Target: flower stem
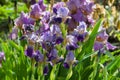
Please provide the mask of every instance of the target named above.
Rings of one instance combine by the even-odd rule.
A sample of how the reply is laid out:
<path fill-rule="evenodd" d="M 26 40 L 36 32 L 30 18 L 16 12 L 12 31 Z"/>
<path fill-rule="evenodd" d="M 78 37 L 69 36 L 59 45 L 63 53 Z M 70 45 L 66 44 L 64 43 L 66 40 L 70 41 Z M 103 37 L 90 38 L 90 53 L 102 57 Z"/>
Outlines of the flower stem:
<path fill-rule="evenodd" d="M 34 59 L 32 59 L 32 63 L 31 67 L 32 73 L 31 79 L 34 80 L 34 70 L 35 72 L 34 67 Z"/>
<path fill-rule="evenodd" d="M 44 80 L 43 69 L 43 65 L 39 65 L 38 69 L 37 73 L 38 71 L 38 80 Z"/>
<path fill-rule="evenodd" d="M 72 76 L 73 72 L 72 71 L 72 64 L 69 69 L 68 74 L 66 78 L 66 80 L 69 80 Z"/>
<path fill-rule="evenodd" d="M 52 11 L 53 3 L 54 5 L 54 0 L 50 0 L 50 11 Z"/>

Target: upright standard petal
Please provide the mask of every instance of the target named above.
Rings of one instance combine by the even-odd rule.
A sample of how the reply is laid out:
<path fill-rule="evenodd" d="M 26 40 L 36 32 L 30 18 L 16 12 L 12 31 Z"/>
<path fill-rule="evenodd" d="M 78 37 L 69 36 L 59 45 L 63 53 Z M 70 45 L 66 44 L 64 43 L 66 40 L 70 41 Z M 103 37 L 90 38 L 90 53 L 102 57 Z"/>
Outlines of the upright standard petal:
<path fill-rule="evenodd" d="M 66 4 L 63 2 L 59 2 L 53 5 L 53 11 L 56 15 L 58 10 L 58 9 L 64 6 Z"/>
<path fill-rule="evenodd" d="M 44 4 L 43 1 L 44 0 L 39 0 L 38 3 L 42 11 L 45 11 L 47 7 L 48 6 Z"/>
<path fill-rule="evenodd" d="M 40 19 L 42 11 L 39 6 L 38 4 L 35 4 L 31 6 L 31 10 L 32 9 L 30 13 L 30 17 L 36 19 Z"/>
<path fill-rule="evenodd" d="M 57 12 L 57 16 L 64 18 L 66 18 L 68 16 L 69 10 L 67 7 L 62 7 L 58 9 Z"/>
<path fill-rule="evenodd" d="M 105 30 L 103 30 L 97 35 L 96 40 L 97 41 L 106 43 L 108 39 L 108 35 Z"/>
<path fill-rule="evenodd" d="M 79 62 L 76 60 L 75 61 L 74 53 L 71 51 L 70 50 L 66 56 L 63 66 L 66 68 L 70 68 L 70 66 L 74 66 L 72 67 L 77 66 L 75 65 Z"/>
<path fill-rule="evenodd" d="M 85 22 L 79 22 L 79 26 L 78 24 L 77 28 L 75 28 L 72 34 L 76 37 L 77 37 L 78 41 L 79 41 L 83 42 L 87 37 L 88 33 L 86 29 L 87 29 L 87 26 Z"/>
<path fill-rule="evenodd" d="M 67 35 L 66 40 L 66 49 L 69 50 L 74 50 L 78 48 L 77 41 L 76 37 L 71 35 Z"/>

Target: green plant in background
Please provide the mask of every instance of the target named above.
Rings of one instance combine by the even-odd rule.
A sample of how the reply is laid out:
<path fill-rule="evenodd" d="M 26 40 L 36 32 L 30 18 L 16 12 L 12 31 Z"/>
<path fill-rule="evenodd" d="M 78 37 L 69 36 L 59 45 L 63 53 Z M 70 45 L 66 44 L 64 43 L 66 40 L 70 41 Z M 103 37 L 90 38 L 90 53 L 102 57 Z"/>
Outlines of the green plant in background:
<path fill-rule="evenodd" d="M 13 18 L 14 20 L 18 15 L 19 17 L 20 12 L 23 11 L 27 12 L 28 10 L 28 9 L 24 3 L 18 2 L 17 5 L 17 12 L 15 11 L 14 2 L 7 1 L 1 0 L 5 2 L 4 4 L 6 5 L 2 5 L 1 1 L 0 4 L 1 2 L 0 9 L 0 26 L 1 24 L 0 29 L 0 35 L 2 38 L 6 38 L 4 34 L 9 32 L 11 29 L 13 25 L 14 27 L 14 23 L 13 20 L 14 22 Z"/>

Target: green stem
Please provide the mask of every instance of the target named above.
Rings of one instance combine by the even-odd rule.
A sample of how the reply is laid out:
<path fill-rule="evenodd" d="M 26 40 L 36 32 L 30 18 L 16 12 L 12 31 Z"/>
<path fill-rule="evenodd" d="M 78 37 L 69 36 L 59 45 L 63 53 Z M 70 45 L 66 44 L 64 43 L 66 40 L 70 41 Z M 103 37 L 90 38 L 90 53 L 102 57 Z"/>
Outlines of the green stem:
<path fill-rule="evenodd" d="M 65 80 L 69 80 L 71 77 L 73 73 L 72 70 L 72 64 L 69 69 L 68 74 Z"/>
<path fill-rule="evenodd" d="M 52 69 L 51 73 L 50 74 L 50 80 L 56 80 L 55 77 L 56 79 L 56 74 L 55 74 L 57 66 L 56 64 L 55 64 Z"/>
<path fill-rule="evenodd" d="M 43 69 L 43 64 L 42 64 L 40 65 L 39 65 L 38 69 L 37 73 L 38 71 L 38 80 L 44 80 Z"/>
<path fill-rule="evenodd" d="M 34 70 L 35 72 L 34 67 L 34 59 L 32 59 L 32 63 L 31 67 L 32 73 L 31 79 L 34 80 Z"/>

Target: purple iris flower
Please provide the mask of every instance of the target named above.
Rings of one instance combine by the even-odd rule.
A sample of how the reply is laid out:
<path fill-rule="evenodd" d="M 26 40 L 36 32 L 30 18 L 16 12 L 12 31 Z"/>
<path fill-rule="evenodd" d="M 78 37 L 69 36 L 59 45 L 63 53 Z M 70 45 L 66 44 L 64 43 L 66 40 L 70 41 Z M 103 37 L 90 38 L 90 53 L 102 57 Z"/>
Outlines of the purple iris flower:
<path fill-rule="evenodd" d="M 79 22 L 79 24 L 75 30 L 80 34 L 82 34 L 88 31 L 86 30 L 87 28 L 87 27 L 86 23 L 82 21 L 83 22 Z"/>
<path fill-rule="evenodd" d="M 106 47 L 107 50 L 113 50 L 117 48 L 117 47 L 112 45 L 111 43 L 107 42 L 105 44 L 101 42 L 95 41 L 94 46 L 94 51 L 97 51 L 102 50 L 101 53 L 103 53 Z"/>
<path fill-rule="evenodd" d="M 49 52 L 50 52 L 55 45 L 61 43 L 63 40 L 61 31 L 59 27 L 60 26 L 53 24 L 55 25 L 51 25 L 50 30 L 47 31 L 42 33 L 40 37 L 40 42 L 43 48 Z"/>
<path fill-rule="evenodd" d="M 23 32 L 25 34 L 30 33 L 34 31 L 34 26 L 31 24 L 23 24 L 23 28 L 22 26 Z"/>
<path fill-rule="evenodd" d="M 35 54 L 34 50 L 32 46 L 28 46 L 26 50 L 25 51 L 25 55 L 31 58 L 34 58 Z"/>
<path fill-rule="evenodd" d="M 33 58 L 37 61 L 35 62 L 43 62 L 44 61 L 44 57 L 42 53 L 41 54 L 39 50 L 35 51 L 34 50 L 32 46 L 28 46 L 26 50 L 25 51 L 25 55 L 31 58 Z"/>
<path fill-rule="evenodd" d="M 43 0 L 39 0 L 38 3 L 42 11 L 45 11 L 46 10 L 47 4 L 46 6 L 43 2 Z"/>
<path fill-rule="evenodd" d="M 88 34 L 86 31 L 85 33 L 81 34 L 80 33 L 77 37 L 78 41 L 83 42 L 84 42 Z"/>
<path fill-rule="evenodd" d="M 92 20 L 90 23 L 90 17 L 89 20 L 87 16 L 89 16 L 93 10 L 92 11 L 93 3 L 93 2 L 86 0 L 70 0 L 67 2 L 67 6 L 70 11 L 70 17 L 71 15 L 72 19 L 76 20 L 74 21 L 78 23 L 81 21 L 85 21 L 83 22 L 89 23 L 90 26 L 92 24 Z"/>
<path fill-rule="evenodd" d="M 30 13 L 30 17 L 36 19 L 36 20 L 40 19 L 42 11 L 39 5 L 40 4 L 35 3 L 37 4 L 32 5 L 31 8 L 32 9 Z"/>
<path fill-rule="evenodd" d="M 88 34 L 87 29 L 86 31 L 87 27 L 87 26 L 85 22 L 79 22 L 79 24 L 76 29 L 75 28 L 72 34 L 77 37 L 78 41 L 79 41 L 83 42 L 87 36 Z"/>
<path fill-rule="evenodd" d="M 55 42 L 53 36 L 50 31 L 49 31 L 42 33 L 42 34 L 40 38 L 40 43 L 42 46 L 42 48 L 49 52 L 54 48 Z"/>
<path fill-rule="evenodd" d="M 94 49 L 95 51 L 100 50 L 104 48 L 105 49 L 106 48 L 108 50 L 112 50 L 116 49 L 116 46 L 114 46 L 107 41 L 108 39 L 108 35 L 105 30 L 103 30 L 97 35 L 96 40 L 94 44 Z"/>
<path fill-rule="evenodd" d="M 80 8 L 84 14 L 89 15 L 93 10 L 93 8 L 92 8 L 94 4 L 93 2 L 86 2 L 84 5 L 80 6 Z"/>
<path fill-rule="evenodd" d="M 93 2 L 89 0 L 69 0 L 67 4 L 67 5 L 71 11 L 72 10 L 76 8 L 75 7 L 78 9 L 83 9 L 87 11 L 88 12 L 92 12 L 92 9 L 91 9 L 93 5 Z"/>
<path fill-rule="evenodd" d="M 71 13 L 72 14 L 76 13 L 77 10 L 79 5 L 76 5 L 75 0 L 69 0 L 71 1 L 67 2 L 67 6 Z M 78 3 L 78 0 L 77 1 Z"/>
<path fill-rule="evenodd" d="M 95 22 L 93 18 L 92 19 L 92 15 L 88 15 L 87 18 L 86 25 L 87 23 L 88 27 L 92 25 L 94 25 Z"/>
<path fill-rule="evenodd" d="M 32 32 L 30 33 L 28 33 L 23 36 L 23 40 L 25 36 L 25 38 L 29 41 L 29 44 L 33 45 L 34 44 L 38 41 L 39 37 L 39 36 L 35 34 L 37 33 Z"/>
<path fill-rule="evenodd" d="M 43 70 L 43 74 L 46 75 L 48 74 L 49 70 L 48 65 L 46 65 Z"/>
<path fill-rule="evenodd" d="M 97 35 L 96 40 L 97 41 L 101 42 L 106 43 L 108 39 L 108 35 L 105 30 L 103 30 Z"/>
<path fill-rule="evenodd" d="M 53 34 L 53 38 L 55 39 L 55 43 L 58 44 L 62 43 L 63 41 L 62 33 L 59 26 L 55 24 L 53 24 L 50 28 L 51 33 Z"/>
<path fill-rule="evenodd" d="M 104 44 L 101 42 L 95 41 L 94 46 L 94 51 L 97 51 L 102 49 L 103 47 L 104 49 Z"/>
<path fill-rule="evenodd" d="M 50 18 L 49 24 L 60 24 L 62 22 L 62 18 L 61 17 L 53 16 Z"/>
<path fill-rule="evenodd" d="M 44 58 L 43 53 L 42 55 L 38 49 L 35 54 L 35 58 L 36 62 L 43 62 L 44 60 Z"/>
<path fill-rule="evenodd" d="M 66 40 L 67 44 L 66 42 L 66 49 L 69 50 L 74 50 L 78 48 L 77 42 L 78 42 L 75 36 L 69 35 L 67 35 Z"/>
<path fill-rule="evenodd" d="M 34 25 L 35 21 L 31 18 L 27 15 L 29 14 L 25 14 L 24 12 L 21 12 L 20 17 L 15 20 L 15 26 L 19 27 L 21 29 L 23 24 L 30 24 Z"/>
<path fill-rule="evenodd" d="M 36 32 L 37 35 L 41 35 L 44 34 L 50 30 L 49 24 L 48 23 L 44 23 L 43 21 L 43 23 Z"/>
<path fill-rule="evenodd" d="M 2 67 L 2 61 L 5 60 L 5 56 L 4 52 L 0 52 L 0 67 Z"/>
<path fill-rule="evenodd" d="M 79 61 L 75 60 L 74 53 L 71 51 L 70 50 L 66 56 L 63 66 L 66 68 L 70 68 L 70 66 L 75 66 L 78 62 Z"/>
<path fill-rule="evenodd" d="M 44 23 L 48 23 L 50 19 L 50 12 L 48 11 L 46 11 L 42 13 L 42 17 L 43 16 L 41 20 L 43 24 Z"/>
<path fill-rule="evenodd" d="M 62 32 L 61 31 L 59 26 L 55 24 L 53 24 L 50 28 L 50 30 L 52 34 L 61 35 Z"/>
<path fill-rule="evenodd" d="M 42 48 L 46 50 L 48 52 L 50 52 L 54 47 L 55 46 L 53 42 L 45 41 L 47 42 L 42 42 Z"/>
<path fill-rule="evenodd" d="M 64 60 L 62 59 L 64 58 L 60 58 L 58 55 L 58 53 L 56 49 L 52 49 L 50 53 L 47 54 L 48 60 L 48 62 L 49 60 L 52 67 L 53 65 L 58 63 Z"/>
<path fill-rule="evenodd" d="M 71 15 L 75 20 L 76 22 L 85 21 L 86 22 L 87 21 L 87 17 L 83 14 L 81 10 L 77 10 L 76 14 Z"/>
<path fill-rule="evenodd" d="M 77 25 L 76 21 L 72 18 L 70 20 L 69 18 L 68 25 L 68 31 L 69 33 L 73 32 L 73 31 L 77 26 Z"/>
<path fill-rule="evenodd" d="M 62 36 L 55 36 L 55 43 L 58 44 L 62 43 L 64 39 L 63 38 Z"/>
<path fill-rule="evenodd" d="M 107 50 L 113 50 L 117 48 L 117 47 L 112 45 L 111 43 L 107 42 L 106 45 Z"/>
<path fill-rule="evenodd" d="M 17 28 L 13 28 L 11 33 L 10 33 L 9 37 L 11 40 L 15 40 L 18 36 L 18 29 Z"/>
<path fill-rule="evenodd" d="M 77 8 L 79 8 L 80 4 L 80 0 L 69 0 L 67 4 L 68 8 L 72 11 Z"/>
<path fill-rule="evenodd" d="M 49 23 L 52 24 L 59 24 L 63 21 L 64 23 L 69 16 L 68 13 L 69 15 L 69 9 L 67 7 L 61 6 L 57 9 L 55 8 L 52 9 L 56 11 L 56 15 L 53 15 L 51 18 Z"/>
<path fill-rule="evenodd" d="M 68 16 L 69 10 L 67 7 L 60 7 L 57 11 L 57 16 L 62 18 L 66 18 Z"/>
<path fill-rule="evenodd" d="M 53 11 L 56 15 L 58 10 L 58 9 L 64 6 L 66 4 L 63 2 L 59 2 L 53 5 Z"/>
<path fill-rule="evenodd" d="M 50 53 L 47 53 L 48 61 L 50 61 L 56 58 L 57 56 L 58 58 L 57 50 L 56 49 L 52 49 Z"/>
<path fill-rule="evenodd" d="M 47 31 L 42 33 L 41 36 L 41 40 L 45 41 L 46 42 L 52 42 L 53 40 L 53 35 L 49 30 Z"/>

